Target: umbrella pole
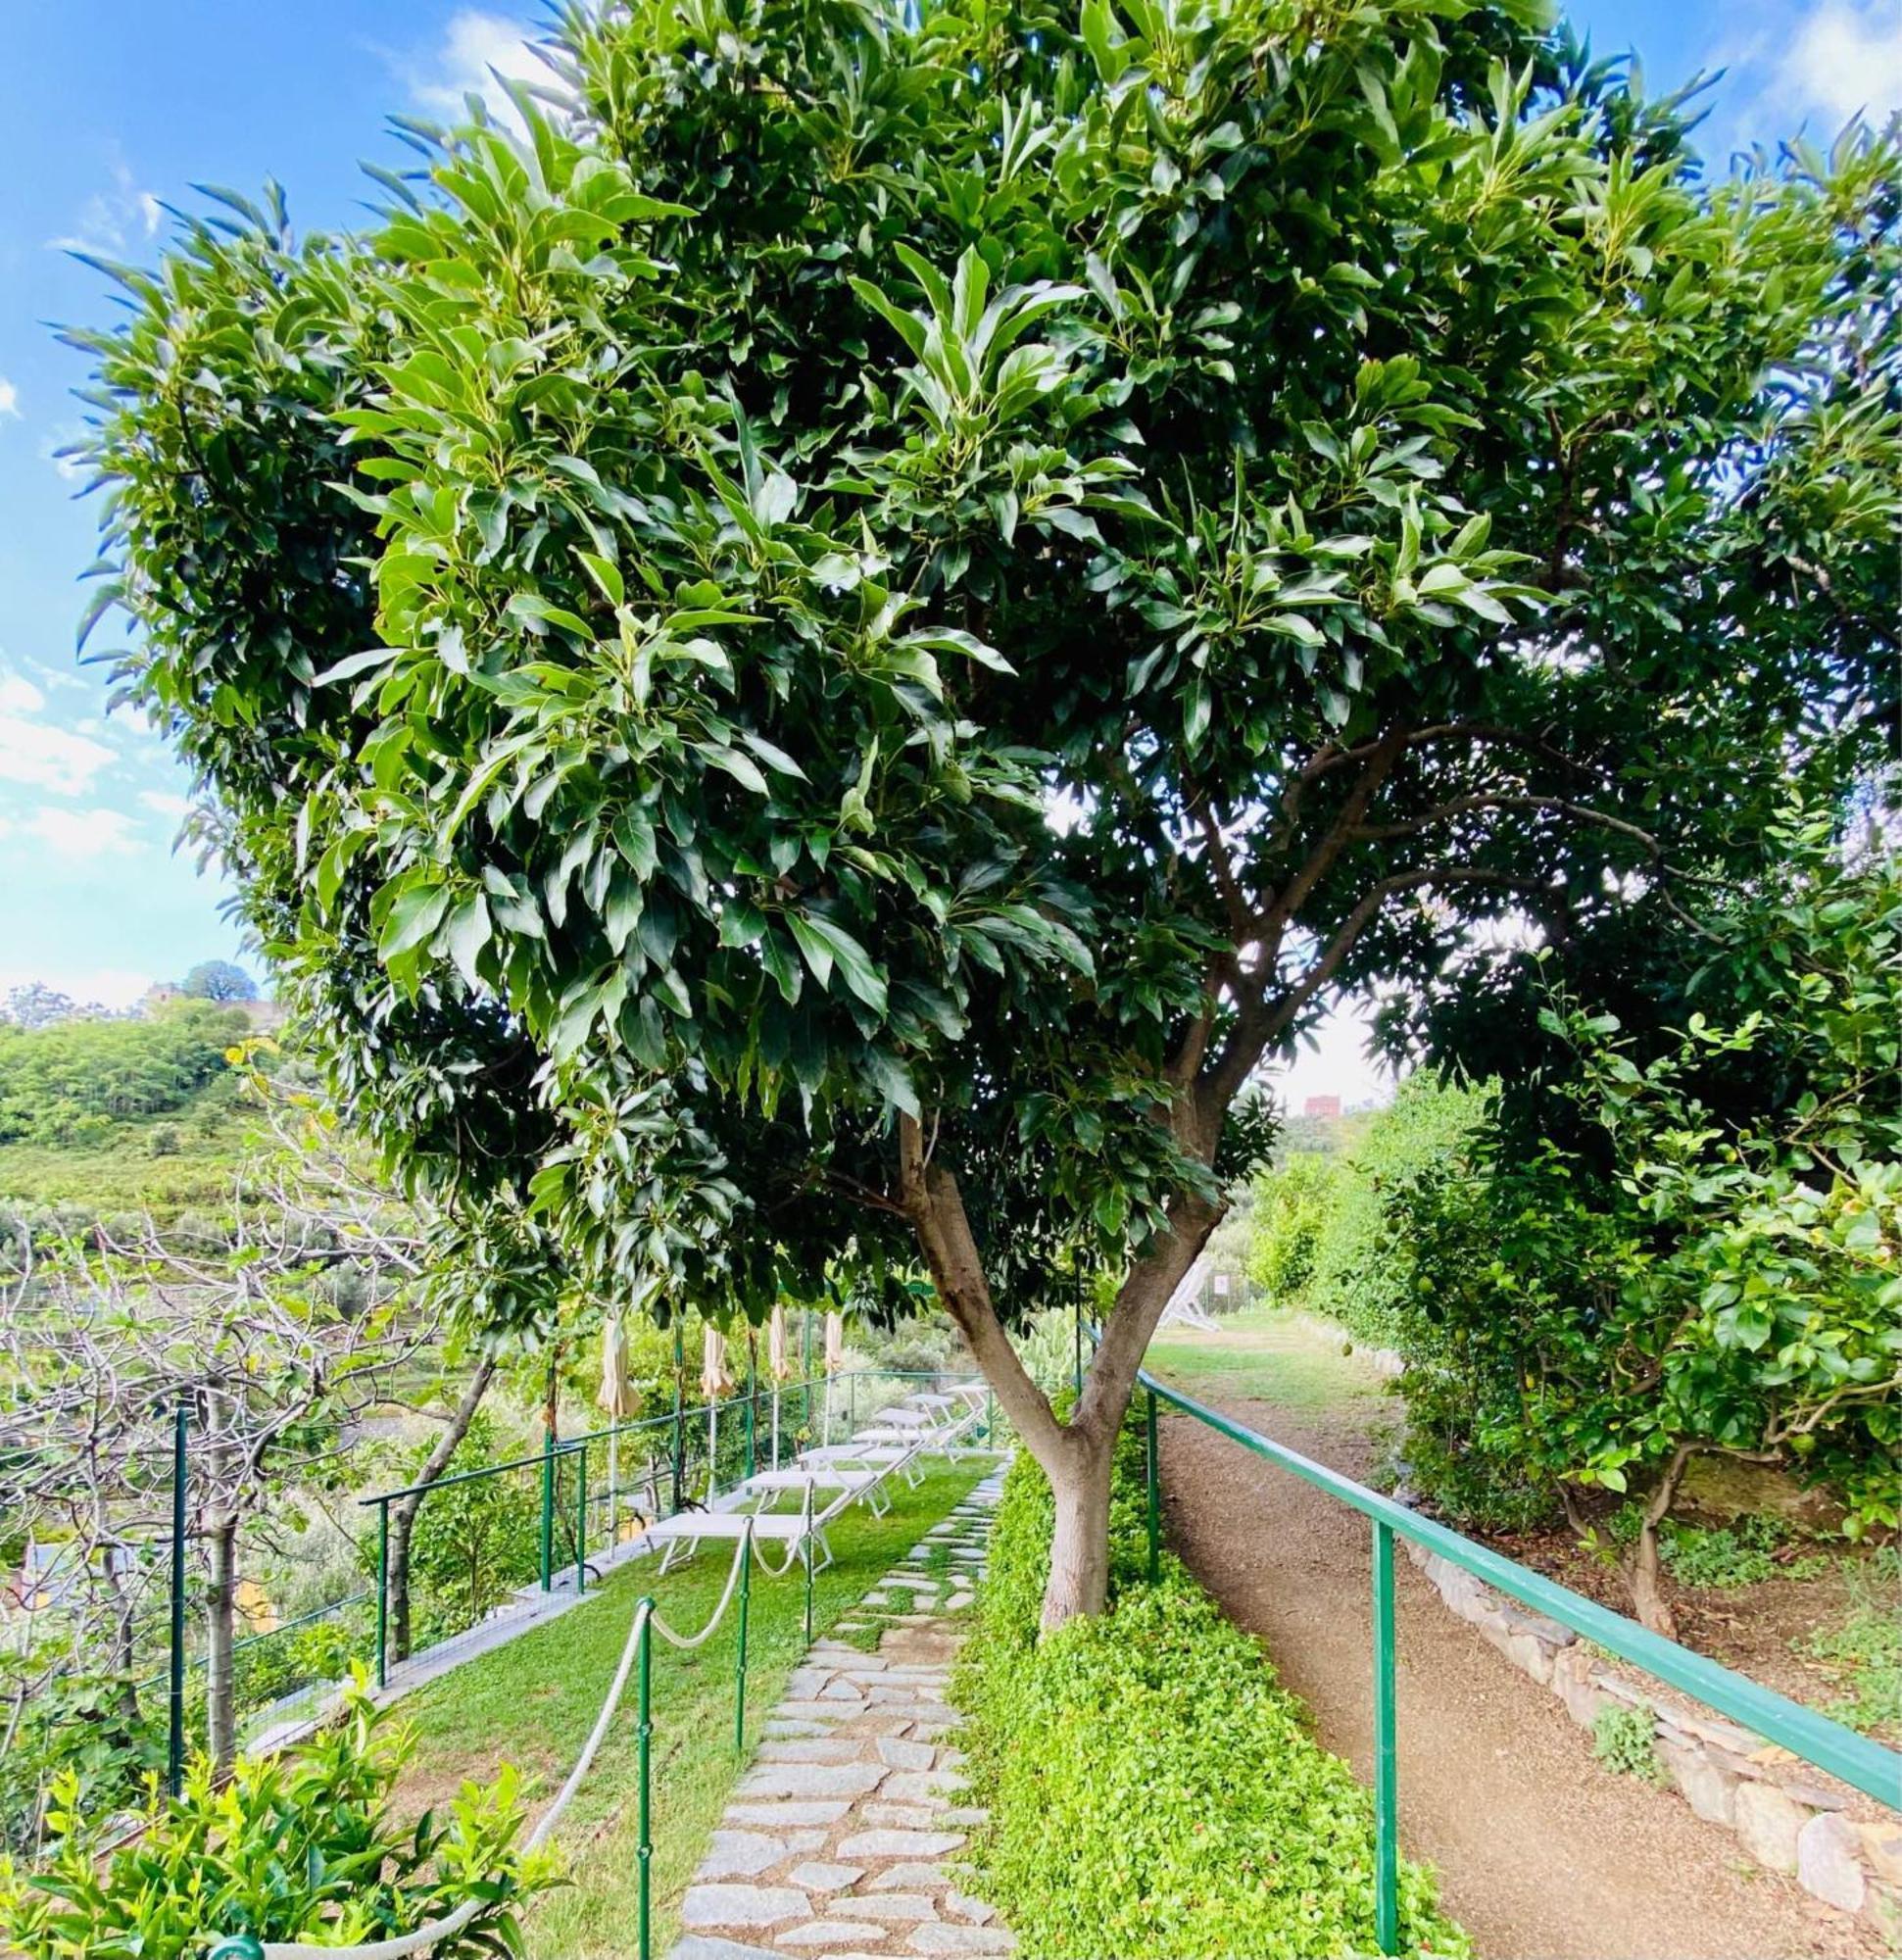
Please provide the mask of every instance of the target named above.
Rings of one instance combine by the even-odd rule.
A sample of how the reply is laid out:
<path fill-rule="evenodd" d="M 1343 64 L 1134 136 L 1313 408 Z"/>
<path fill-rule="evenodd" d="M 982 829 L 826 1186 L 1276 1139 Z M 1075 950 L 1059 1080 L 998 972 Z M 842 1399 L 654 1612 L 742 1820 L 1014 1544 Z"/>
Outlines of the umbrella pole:
<path fill-rule="evenodd" d="M 780 1384 L 775 1380 L 772 1391 L 771 1429 L 771 1448 L 773 1469 L 777 1471 L 780 1466 Z"/>
<path fill-rule="evenodd" d="M 708 1427 L 709 1431 L 707 1502 L 709 1509 L 717 1491 L 717 1397 L 708 1402 Z"/>

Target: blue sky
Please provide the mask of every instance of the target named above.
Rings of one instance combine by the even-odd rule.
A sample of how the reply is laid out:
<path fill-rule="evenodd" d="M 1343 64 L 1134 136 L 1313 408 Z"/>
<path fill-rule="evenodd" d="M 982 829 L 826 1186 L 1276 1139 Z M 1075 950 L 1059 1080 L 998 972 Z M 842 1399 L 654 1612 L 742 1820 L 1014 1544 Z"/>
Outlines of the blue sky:
<path fill-rule="evenodd" d="M 77 429 L 81 360 L 53 341 L 47 321 L 102 322 L 112 312 L 104 282 L 66 254 L 75 244 L 132 261 L 151 259 L 165 238 L 164 203 L 191 204 L 194 179 L 252 190 L 269 173 L 284 183 L 300 225 L 335 228 L 356 221 L 368 189 L 357 160 L 399 160 L 382 121 L 393 110 L 447 115 L 492 65 L 532 73 L 519 37 L 539 17 L 533 5 L 498 0 L 474 9 L 424 0 L 327 0 L 314 8 L 273 0 L 67 0 L 10 10 L 10 55 L 0 78 L 0 988 L 38 977 L 80 997 L 120 1004 L 203 957 L 239 956 L 237 937 L 219 913 L 222 888 L 171 848 L 187 782 L 155 739 L 127 714 L 108 715 L 101 670 L 74 664 L 72 630 L 83 603 L 77 576 L 94 557 L 94 514 L 52 456 Z M 1572 11 L 1601 53 L 1637 49 L 1651 87 L 1673 87 L 1700 69 L 1729 68 L 1713 99 L 1711 152 L 1805 127 L 1827 137 L 1858 107 L 1881 113 L 1902 104 L 1902 0 L 1580 0 Z M 1290 1086 L 1366 1093 L 1351 1027 L 1342 1023 Z"/>

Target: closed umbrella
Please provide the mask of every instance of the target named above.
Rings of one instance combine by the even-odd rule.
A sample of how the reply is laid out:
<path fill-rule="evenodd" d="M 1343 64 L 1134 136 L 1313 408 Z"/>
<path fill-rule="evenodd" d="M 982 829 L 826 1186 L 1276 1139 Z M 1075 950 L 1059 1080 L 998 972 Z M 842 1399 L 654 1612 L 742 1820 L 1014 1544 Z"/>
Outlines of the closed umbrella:
<path fill-rule="evenodd" d="M 791 1362 L 784 1304 L 776 1302 L 772 1310 L 769 1329 L 769 1367 L 773 1382 L 772 1395 L 772 1432 L 771 1454 L 774 1470 L 779 1469 L 779 1448 L 781 1386 L 790 1374 Z"/>
<path fill-rule="evenodd" d="M 610 1418 L 610 1541 L 619 1542 L 618 1425 L 634 1412 L 635 1392 L 628 1370 L 629 1351 L 621 1317 L 617 1314 L 608 1320 L 603 1329 L 602 1381 L 597 1401 Z"/>
<path fill-rule="evenodd" d="M 825 1372 L 823 1429 L 824 1440 L 830 1443 L 833 1376 L 842 1368 L 844 1361 L 844 1333 L 843 1314 L 829 1311 L 825 1317 L 824 1338 L 824 1368 Z"/>
<path fill-rule="evenodd" d="M 708 1476 L 707 1494 L 709 1501 L 717 1490 L 717 1409 L 719 1400 L 731 1391 L 732 1383 L 726 1369 L 724 1336 L 716 1326 L 709 1323 L 705 1327 L 701 1386 L 708 1403 Z"/>

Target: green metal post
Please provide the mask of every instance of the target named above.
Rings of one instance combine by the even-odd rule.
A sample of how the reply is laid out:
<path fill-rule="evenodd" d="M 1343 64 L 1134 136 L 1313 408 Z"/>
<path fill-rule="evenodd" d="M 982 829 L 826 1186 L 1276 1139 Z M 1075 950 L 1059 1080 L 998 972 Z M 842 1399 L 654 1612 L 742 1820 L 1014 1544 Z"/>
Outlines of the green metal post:
<path fill-rule="evenodd" d="M 1397 1819 L 1392 1530 L 1387 1523 L 1376 1519 L 1373 1528 L 1373 1570 L 1376 1874 L 1376 1937 L 1381 1954 L 1398 1954 Z"/>
<path fill-rule="evenodd" d="M 1159 1464 L 1157 1443 L 1157 1407 L 1155 1394 L 1150 1390 L 1146 1395 L 1146 1422 L 1148 1577 L 1151 1585 L 1159 1581 Z"/>
<path fill-rule="evenodd" d="M 741 1550 L 742 1569 L 740 1577 L 734 1740 L 737 1755 L 745 1756 L 745 1711 L 748 1666 L 748 1640 L 750 1601 L 750 1579 L 752 1564 L 752 1544 L 750 1528 Z"/>
<path fill-rule="evenodd" d="M 651 1800 L 652 1716 L 651 1665 L 653 1598 L 649 1595 L 638 1603 L 645 1617 L 638 1649 L 637 1729 L 638 1768 L 638 1960 L 651 1960 L 651 1865 L 653 1857 Z"/>
<path fill-rule="evenodd" d="M 1080 1396 L 1082 1392 L 1084 1375 L 1083 1356 L 1083 1303 L 1081 1283 L 1079 1279 L 1073 1314 L 1073 1363 L 1075 1392 Z"/>
<path fill-rule="evenodd" d="M 176 1798 L 182 1787 L 184 1755 L 185 1620 L 186 1589 L 187 1446 L 188 1402 L 181 1397 L 174 1412 L 170 1650 L 168 1770 L 168 1791 Z"/>
<path fill-rule="evenodd" d="M 587 1516 L 588 1480 L 587 1465 L 587 1446 L 584 1442 L 575 1453 L 577 1485 L 575 1521 L 576 1533 L 575 1559 L 575 1591 L 578 1598 L 585 1592 L 585 1546 Z"/>
<path fill-rule="evenodd" d="M 848 1439 L 856 1432 L 856 1387 L 857 1371 L 855 1370 L 848 1375 L 849 1391 L 849 1416 Z"/>
<path fill-rule="evenodd" d="M 379 1690 L 387 1687 L 388 1661 L 389 1516 L 389 1499 L 385 1496 L 378 1501 L 378 1555 L 376 1620 L 376 1674 Z"/>
<path fill-rule="evenodd" d="M 539 1568 L 540 1590 L 545 1593 L 551 1590 L 552 1579 L 554 1496 L 554 1441 L 552 1433 L 545 1430 L 542 1465 L 542 1494 L 540 1526 Z"/>

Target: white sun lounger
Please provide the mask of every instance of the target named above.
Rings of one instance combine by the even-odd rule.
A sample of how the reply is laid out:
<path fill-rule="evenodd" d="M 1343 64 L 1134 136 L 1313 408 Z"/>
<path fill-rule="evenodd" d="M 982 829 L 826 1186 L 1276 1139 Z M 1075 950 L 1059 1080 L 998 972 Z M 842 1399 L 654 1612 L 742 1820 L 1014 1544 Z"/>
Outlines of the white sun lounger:
<path fill-rule="evenodd" d="M 784 1544 L 789 1562 L 809 1544 L 818 1554 L 813 1570 L 821 1570 L 833 1560 L 825 1530 L 853 1499 L 853 1493 L 842 1493 L 821 1510 L 814 1510 L 812 1486 L 807 1483 L 805 1506 L 798 1513 L 760 1513 L 742 1509 L 682 1511 L 648 1528 L 648 1542 L 665 1546 L 658 1577 L 692 1556 L 699 1544 L 709 1540 L 730 1542 L 750 1536 L 754 1543 Z"/>
<path fill-rule="evenodd" d="M 875 1470 L 883 1477 L 898 1468 L 913 1488 L 922 1480 L 922 1474 L 915 1461 L 918 1452 L 910 1433 L 889 1432 L 885 1444 L 858 1442 L 842 1445 L 816 1446 L 802 1453 L 797 1460 L 794 1473 L 809 1465 L 815 1469 L 854 1468 Z"/>
<path fill-rule="evenodd" d="M 897 1452 L 891 1452 L 892 1462 L 884 1465 L 870 1465 L 862 1458 L 757 1473 L 741 1486 L 743 1494 L 758 1494 L 762 1498 L 779 1493 L 814 1490 L 842 1491 L 853 1497 L 863 1497 L 875 1515 L 883 1515 L 889 1508 L 889 1500 L 881 1492 L 890 1470 L 902 1459 Z"/>

